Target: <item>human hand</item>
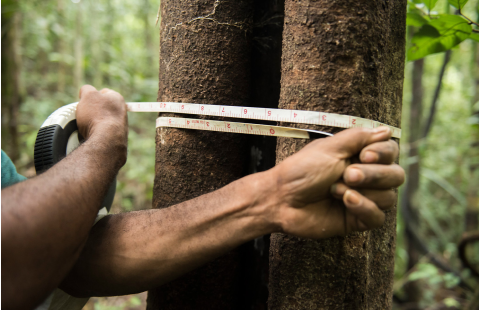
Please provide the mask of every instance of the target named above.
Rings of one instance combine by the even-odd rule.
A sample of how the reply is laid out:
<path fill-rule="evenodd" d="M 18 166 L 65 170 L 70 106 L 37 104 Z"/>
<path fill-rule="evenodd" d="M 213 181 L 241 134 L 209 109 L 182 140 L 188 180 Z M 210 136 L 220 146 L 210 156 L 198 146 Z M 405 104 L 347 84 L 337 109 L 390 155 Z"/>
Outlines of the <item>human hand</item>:
<path fill-rule="evenodd" d="M 404 170 L 393 162 L 398 155 L 398 145 L 391 139 L 391 131 L 387 126 L 374 129 L 366 129 L 358 128 L 345 130 L 331 137 L 314 141 L 296 154 L 288 158 L 272 170 L 277 181 L 278 203 L 275 218 L 283 232 L 301 237 L 318 239 L 347 234 L 353 231 L 363 231 L 381 226 L 385 218 L 383 211 L 393 207 L 397 197 L 393 190 L 404 182 Z M 353 158 L 359 155 L 360 163 L 351 165 Z"/>
<path fill-rule="evenodd" d="M 112 90 L 105 88 L 99 91 L 94 87 L 90 85 L 85 85 L 80 89 L 79 96 L 80 100 L 77 107 L 76 115 L 79 132 L 85 139 L 95 136 L 99 136 L 101 140 L 119 155 L 121 165 L 125 164 L 128 139 L 128 126 L 127 109 L 123 96 Z"/>

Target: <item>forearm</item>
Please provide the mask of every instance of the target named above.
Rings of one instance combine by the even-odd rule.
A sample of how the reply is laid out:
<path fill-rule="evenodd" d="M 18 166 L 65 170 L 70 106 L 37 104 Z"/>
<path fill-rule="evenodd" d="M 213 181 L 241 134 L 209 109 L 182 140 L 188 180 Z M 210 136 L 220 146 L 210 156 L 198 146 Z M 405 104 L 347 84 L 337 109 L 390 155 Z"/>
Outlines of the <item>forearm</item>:
<path fill-rule="evenodd" d="M 29 296 L 27 305 L 9 304 L 14 308 L 32 307 L 46 297 L 50 291 L 54 289 L 68 272 L 80 253 L 82 246 L 85 242 L 101 203 L 109 185 L 124 160 L 120 155 L 126 150 L 118 150 L 119 146 L 103 141 L 102 137 L 92 137 L 67 157 L 41 175 L 26 181 L 2 190 L 2 251 L 9 254 L 2 257 L 2 296 Z M 1 304 L 7 308 L 10 299 L 4 298 Z"/>
<path fill-rule="evenodd" d="M 141 211 L 109 216 L 103 219 L 94 226 L 84 249 L 77 263 L 60 287 L 75 296 L 102 296 L 126 294 L 143 291 L 170 281 L 190 271 L 253 238 L 278 230 L 278 225 L 274 220 L 275 207 L 270 204 L 275 204 L 272 193 L 274 182 L 266 173 L 246 177 L 230 184 L 219 190 L 166 209 Z"/>

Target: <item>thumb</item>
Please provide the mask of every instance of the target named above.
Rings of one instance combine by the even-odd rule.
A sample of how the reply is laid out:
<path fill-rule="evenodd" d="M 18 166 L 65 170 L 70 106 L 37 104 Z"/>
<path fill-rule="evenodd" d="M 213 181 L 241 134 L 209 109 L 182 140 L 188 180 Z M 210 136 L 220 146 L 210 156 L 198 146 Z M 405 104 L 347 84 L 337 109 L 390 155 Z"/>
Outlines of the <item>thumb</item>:
<path fill-rule="evenodd" d="M 330 143 L 330 150 L 338 153 L 343 158 L 349 158 L 357 154 L 365 147 L 375 142 L 386 141 L 391 138 L 392 132 L 390 128 L 385 126 L 382 126 L 374 129 L 360 128 L 354 128 L 345 130 L 331 137 L 326 139 L 326 142 Z"/>
<path fill-rule="evenodd" d="M 96 88 L 91 85 L 86 84 L 81 87 L 79 93 L 79 97 L 80 99 L 87 94 L 91 92 L 96 92 L 97 90 Z"/>

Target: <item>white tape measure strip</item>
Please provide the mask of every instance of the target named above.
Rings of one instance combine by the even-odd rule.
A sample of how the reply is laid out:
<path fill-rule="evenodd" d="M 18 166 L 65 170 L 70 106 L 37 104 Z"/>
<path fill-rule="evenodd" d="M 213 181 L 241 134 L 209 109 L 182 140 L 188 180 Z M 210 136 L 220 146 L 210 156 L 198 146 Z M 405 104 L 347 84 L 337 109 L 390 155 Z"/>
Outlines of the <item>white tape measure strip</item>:
<path fill-rule="evenodd" d="M 128 110 L 134 112 L 166 112 L 203 115 L 248 119 L 254 119 L 318 125 L 345 128 L 361 127 L 366 128 L 375 128 L 381 126 L 388 126 L 392 131 L 392 136 L 396 138 L 401 138 L 401 129 L 375 121 L 359 117 L 331 113 L 311 111 L 264 108 L 214 105 L 189 103 L 163 102 L 127 102 Z M 201 127 L 196 123 L 182 123 L 179 120 L 176 125 L 184 124 L 182 128 L 201 129 L 194 126 Z M 175 127 L 172 123 L 168 126 L 164 120 L 160 121 L 162 125 L 158 126 L 159 122 L 157 119 L 157 127 Z M 217 131 L 227 131 L 226 128 L 219 126 Z M 236 124 L 249 125 L 251 124 L 236 123 Z M 201 130 L 211 130 L 205 127 Z M 275 128 L 279 126 L 266 126 Z"/>
<path fill-rule="evenodd" d="M 286 127 L 255 124 L 210 120 L 206 120 L 186 118 L 170 117 L 158 117 L 156 121 L 156 127 L 167 127 L 191 129 L 228 132 L 237 133 L 258 135 L 271 136 L 276 136 L 296 138 L 310 139 L 310 133 L 315 133 L 328 136 L 331 136 L 331 134 L 318 131 L 293 128 Z"/>

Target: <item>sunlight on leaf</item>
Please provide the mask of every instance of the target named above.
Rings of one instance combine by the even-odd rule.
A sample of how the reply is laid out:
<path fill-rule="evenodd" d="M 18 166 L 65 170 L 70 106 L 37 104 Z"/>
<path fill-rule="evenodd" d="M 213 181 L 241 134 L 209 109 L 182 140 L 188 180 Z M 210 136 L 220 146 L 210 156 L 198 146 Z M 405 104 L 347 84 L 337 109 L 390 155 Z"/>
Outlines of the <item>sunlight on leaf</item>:
<path fill-rule="evenodd" d="M 458 9 L 462 9 L 468 1 L 469 0 L 448 0 L 449 3 L 453 6 Z"/>
<path fill-rule="evenodd" d="M 429 10 L 432 10 L 435 6 L 438 0 L 425 0 L 424 3 Z"/>
<path fill-rule="evenodd" d="M 456 300 L 453 298 L 450 297 L 445 299 L 444 298 L 443 302 L 447 307 L 451 307 L 459 309 L 461 308 L 461 304 Z"/>
<path fill-rule="evenodd" d="M 412 26 L 420 27 L 426 24 L 428 24 L 428 20 L 423 17 L 420 13 L 416 12 L 411 12 L 407 13 L 407 21 L 406 19 L 407 25 Z"/>
<path fill-rule="evenodd" d="M 421 279 L 431 279 L 438 275 L 438 271 L 437 267 L 431 264 L 427 263 L 421 263 L 417 265 L 417 270 L 411 273 L 408 278 L 409 281 L 415 281 Z"/>
<path fill-rule="evenodd" d="M 471 27 L 466 20 L 459 16 L 451 15 L 440 15 L 440 17 L 431 21 L 427 24 L 423 25 L 417 33 L 416 32 L 412 39 L 413 46 L 407 51 L 407 56 L 410 61 L 419 59 L 431 54 L 443 52 L 454 47 L 469 37 L 472 31 Z"/>

